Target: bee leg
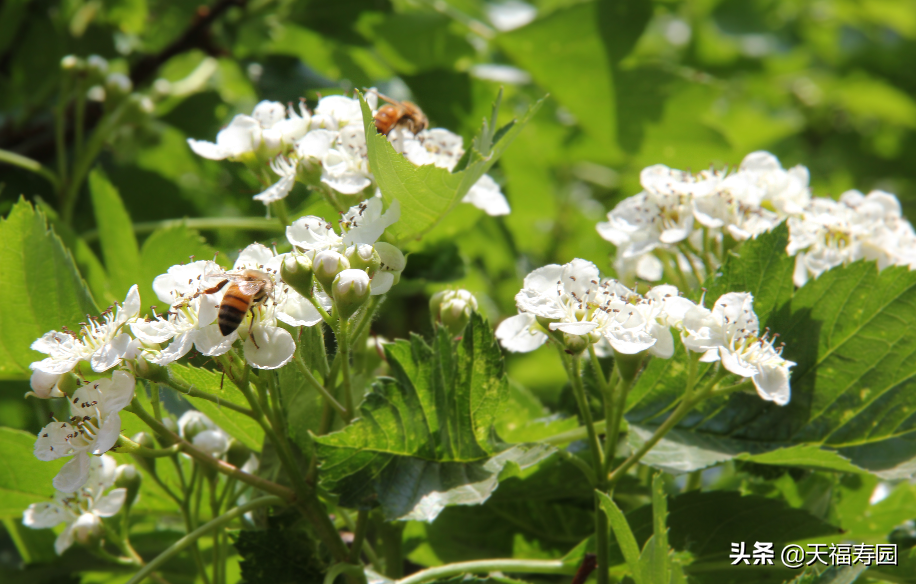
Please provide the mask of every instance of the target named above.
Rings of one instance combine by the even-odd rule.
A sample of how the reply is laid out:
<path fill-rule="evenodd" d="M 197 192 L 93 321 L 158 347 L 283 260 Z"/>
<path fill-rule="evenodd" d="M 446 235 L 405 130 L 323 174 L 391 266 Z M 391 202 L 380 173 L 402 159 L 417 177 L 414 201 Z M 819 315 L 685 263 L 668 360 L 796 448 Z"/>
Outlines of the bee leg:
<path fill-rule="evenodd" d="M 252 316 L 250 325 L 249 326 L 249 338 L 251 339 L 254 344 L 256 348 L 260 349 L 260 348 L 257 343 L 255 337 L 251 335 L 251 333 L 254 321 L 254 311 L 255 307 L 253 305 L 250 310 L 251 316 Z"/>

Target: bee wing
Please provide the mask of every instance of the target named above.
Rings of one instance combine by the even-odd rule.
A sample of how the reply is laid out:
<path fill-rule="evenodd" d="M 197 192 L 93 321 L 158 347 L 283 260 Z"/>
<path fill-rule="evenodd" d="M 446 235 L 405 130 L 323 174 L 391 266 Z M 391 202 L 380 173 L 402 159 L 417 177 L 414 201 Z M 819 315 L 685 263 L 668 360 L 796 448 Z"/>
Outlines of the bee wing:
<path fill-rule="evenodd" d="M 265 284 L 263 280 L 243 280 L 239 281 L 235 281 L 241 293 L 248 296 L 253 296 L 259 292 L 263 288 Z"/>

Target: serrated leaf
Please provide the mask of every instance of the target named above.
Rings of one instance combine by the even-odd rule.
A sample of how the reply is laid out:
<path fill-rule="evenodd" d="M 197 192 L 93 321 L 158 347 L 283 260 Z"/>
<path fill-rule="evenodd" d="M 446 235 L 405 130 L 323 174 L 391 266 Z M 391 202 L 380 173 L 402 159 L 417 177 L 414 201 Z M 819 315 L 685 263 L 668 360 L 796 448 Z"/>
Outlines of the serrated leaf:
<path fill-rule="evenodd" d="M 502 451 L 494 439 L 494 426 L 500 403 L 505 399 L 507 387 L 502 356 L 489 325 L 475 312 L 461 341 L 455 344 L 446 329 L 439 328 L 431 346 L 419 337 L 386 345 L 385 350 L 395 379 L 383 378 L 376 382 L 360 407 L 358 419 L 344 430 L 316 438 L 321 465 L 321 475 L 327 487 L 341 496 L 341 505 L 365 507 L 377 499 L 387 517 L 432 520 L 447 504 L 482 504 L 497 485 L 499 474 L 509 462 L 524 468 L 538 462 L 553 451 L 551 447 L 518 445 Z"/>
<path fill-rule="evenodd" d="M 119 299 L 123 298 L 131 286 L 136 283 L 138 270 L 141 266 L 140 253 L 130 217 L 117 190 L 100 169 L 96 168 L 89 175 L 89 185 L 104 262 L 109 276 L 112 292 Z"/>
<path fill-rule="evenodd" d="M 32 454 L 36 438 L 33 434 L 5 427 L 0 427 L 0 450 L 3 454 L 3 463 L 0 467 L 0 519 L 19 518 L 29 504 L 49 500 L 54 493 L 52 479 L 67 460 L 40 461 Z"/>
<path fill-rule="evenodd" d="M 64 325 L 78 331 L 77 323 L 85 319 L 85 315 L 98 313 L 92 297 L 75 266 L 71 255 L 47 224 L 44 215 L 22 198 L 13 208 L 7 218 L 0 221 L 0 263 L 4 272 L 4 290 L 7 300 L 0 304 L 0 379 L 26 379 L 30 376 L 29 363 L 42 358 L 41 354 L 30 349 L 31 343 L 50 330 L 60 330 Z"/>
<path fill-rule="evenodd" d="M 485 122 L 482 130 L 454 172 L 431 165 L 415 166 L 402 155 L 396 152 L 387 138 L 377 132 L 370 109 L 360 95 L 370 167 L 381 191 L 387 207 L 395 200 L 400 201 L 401 215 L 399 220 L 386 231 L 399 241 L 407 241 L 421 237 L 435 227 L 461 200 L 470 189 L 492 166 L 540 106 L 540 101 L 530 108 L 521 120 L 511 122 L 496 131 L 496 107 L 492 119 Z M 488 146 L 483 150 L 478 150 L 479 145 Z"/>
<path fill-rule="evenodd" d="M 631 575 L 637 584 L 644 584 L 646 580 L 646 568 L 641 561 L 640 550 L 635 537 L 625 516 L 610 497 L 602 492 L 597 492 L 600 506 L 607 516 L 618 547 L 630 570 Z"/>
<path fill-rule="evenodd" d="M 264 433 L 260 425 L 253 419 L 243 414 L 217 404 L 211 401 L 182 394 L 194 407 L 208 416 L 216 425 L 254 451 L 261 451 Z M 200 368 L 173 363 L 169 368 L 170 374 L 199 390 L 218 396 L 221 401 L 231 402 L 239 406 L 250 407 L 238 389 L 229 381 L 224 379 L 220 373 Z"/>
<path fill-rule="evenodd" d="M 208 245 L 199 232 L 182 225 L 156 230 L 144 241 L 140 254 L 140 270 L 134 270 L 133 280 L 139 285 L 140 296 L 145 308 L 157 304 L 158 300 L 152 287 L 153 280 L 173 265 L 188 263 L 191 257 L 197 260 L 214 258 L 216 251 Z"/>
<path fill-rule="evenodd" d="M 816 445 L 798 445 L 786 447 L 776 443 L 750 442 L 675 428 L 669 432 L 641 459 L 641 463 L 675 474 L 685 473 L 703 469 L 734 458 L 763 464 L 840 472 L 863 473 L 868 471 L 852 463 L 850 459 L 834 451 L 824 449 Z M 657 427 L 630 424 L 627 438 L 630 449 L 637 450 L 651 437 Z"/>

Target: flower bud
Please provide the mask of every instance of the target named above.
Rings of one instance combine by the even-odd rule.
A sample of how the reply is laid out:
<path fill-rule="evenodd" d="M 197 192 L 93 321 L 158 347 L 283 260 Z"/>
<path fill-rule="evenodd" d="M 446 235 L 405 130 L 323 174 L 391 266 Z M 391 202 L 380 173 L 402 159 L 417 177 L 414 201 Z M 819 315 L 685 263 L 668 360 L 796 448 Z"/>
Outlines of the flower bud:
<path fill-rule="evenodd" d="M 179 433 L 181 437 L 190 442 L 192 442 L 198 434 L 205 431 L 212 430 L 216 428 L 215 424 L 204 414 L 195 410 L 190 410 L 183 413 L 178 422 Z"/>
<path fill-rule="evenodd" d="M 66 71 L 70 71 L 75 70 L 82 67 L 84 65 L 79 58 L 72 54 L 64 56 L 61 60 L 61 69 Z"/>
<path fill-rule="evenodd" d="M 331 288 L 335 278 L 341 272 L 350 268 L 349 261 L 342 254 L 332 251 L 322 251 L 315 255 L 313 262 L 313 270 L 316 278 L 327 293 L 331 294 Z"/>
<path fill-rule="evenodd" d="M 148 361 L 143 356 L 143 354 L 139 354 L 135 360 L 129 360 L 125 362 L 136 378 L 148 380 L 155 383 L 167 385 L 170 381 L 168 368 Z"/>
<path fill-rule="evenodd" d="M 366 271 L 370 277 L 373 277 L 380 267 L 382 262 L 381 258 L 379 254 L 372 245 L 364 244 L 360 244 L 349 247 L 346 251 L 345 255 L 350 263 L 351 268 Z"/>
<path fill-rule="evenodd" d="M 127 514 L 138 496 L 142 480 L 142 476 L 132 464 L 119 465 L 116 470 L 116 475 L 115 486 L 121 488 L 125 488 L 127 492 L 124 504 L 122 508 Z"/>
<path fill-rule="evenodd" d="M 37 370 L 33 370 L 30 379 L 30 386 L 32 390 L 24 395 L 27 396 L 32 395 L 41 399 L 47 399 L 51 397 L 59 397 L 64 396 L 58 386 L 64 376 L 59 374 L 52 374 Z"/>
<path fill-rule="evenodd" d="M 99 541 L 102 531 L 101 519 L 96 514 L 87 512 L 82 514 L 73 525 L 73 536 L 75 541 L 83 545 L 90 546 L 95 544 Z"/>
<path fill-rule="evenodd" d="M 195 447 L 208 454 L 216 458 L 222 457 L 229 450 L 229 440 L 227 435 L 222 431 L 218 429 L 209 429 L 198 432 L 193 438 L 192 442 Z"/>
<path fill-rule="evenodd" d="M 461 289 L 442 291 L 434 294 L 430 301 L 430 309 L 434 321 L 443 323 L 454 336 L 460 335 L 469 321 L 471 313 L 477 310 L 478 306 L 476 298 L 469 291 Z"/>
<path fill-rule="evenodd" d="M 312 296 L 313 292 L 313 272 L 311 259 L 306 255 L 296 255 L 288 254 L 281 265 L 280 274 L 283 281 L 301 295 L 308 298 Z"/>
<path fill-rule="evenodd" d="M 586 350 L 589 345 L 589 342 L 587 336 L 568 334 L 570 333 L 562 333 L 563 342 L 568 353 L 575 355 L 579 354 Z"/>
<path fill-rule="evenodd" d="M 370 291 L 369 286 L 370 280 L 365 271 L 354 269 L 346 269 L 339 273 L 332 283 L 332 296 L 342 319 L 349 318 L 368 299 Z"/>

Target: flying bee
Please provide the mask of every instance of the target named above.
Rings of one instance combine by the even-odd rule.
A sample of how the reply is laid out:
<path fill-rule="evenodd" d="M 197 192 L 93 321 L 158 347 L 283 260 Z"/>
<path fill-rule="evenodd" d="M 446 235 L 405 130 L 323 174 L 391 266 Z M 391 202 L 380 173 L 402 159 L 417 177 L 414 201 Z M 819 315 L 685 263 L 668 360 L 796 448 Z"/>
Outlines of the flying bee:
<path fill-rule="evenodd" d="M 428 120 L 420 108 L 414 103 L 407 101 L 401 102 L 380 94 L 376 94 L 382 99 L 390 103 L 380 107 L 374 117 L 376 128 L 383 135 L 388 135 L 393 129 L 403 127 L 415 135 L 428 127 Z"/>
<path fill-rule="evenodd" d="M 229 284 L 219 306 L 218 315 L 218 323 L 220 331 L 225 337 L 237 330 L 249 310 L 254 315 L 254 309 L 272 295 L 274 287 L 274 282 L 267 273 L 253 269 L 245 269 L 235 273 L 227 273 L 215 274 L 210 277 L 220 277 L 225 278 L 215 286 L 201 292 L 205 294 L 211 294 L 217 292 Z M 252 323 L 249 327 L 249 333 L 254 321 L 252 317 Z M 252 336 L 253 343 L 258 346 L 256 342 Z"/>

